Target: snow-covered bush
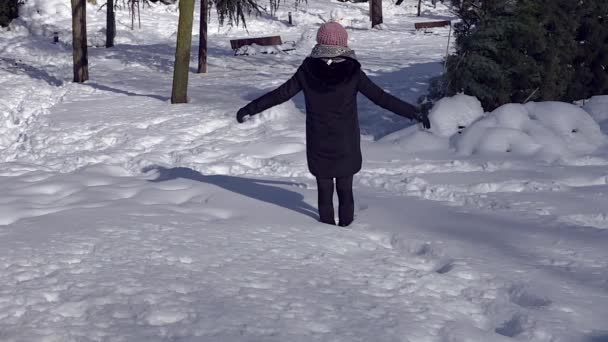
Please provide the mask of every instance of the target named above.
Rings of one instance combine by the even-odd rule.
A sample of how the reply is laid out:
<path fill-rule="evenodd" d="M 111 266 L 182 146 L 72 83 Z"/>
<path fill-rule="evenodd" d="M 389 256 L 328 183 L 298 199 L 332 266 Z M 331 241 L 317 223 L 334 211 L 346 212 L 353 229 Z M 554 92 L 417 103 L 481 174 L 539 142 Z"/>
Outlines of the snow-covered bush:
<path fill-rule="evenodd" d="M 532 102 L 525 105 L 530 113 L 531 118 L 537 120 L 543 125 L 549 128 L 565 142 L 569 150 L 578 154 L 583 154 L 593 152 L 601 145 L 606 142 L 605 137 L 602 133 L 599 126 L 588 113 L 577 106 L 571 104 L 559 102 Z"/>
<path fill-rule="evenodd" d="M 584 110 L 588 112 L 598 123 L 608 120 L 608 95 L 604 95 L 602 96 L 595 96 L 590 99 L 584 106 Z"/>
<path fill-rule="evenodd" d="M 484 112 L 480 102 L 475 97 L 459 94 L 453 97 L 446 97 L 437 102 L 429 113 L 429 118 L 431 122 L 431 132 L 439 136 L 448 137 L 453 135 L 483 116 Z"/>
<path fill-rule="evenodd" d="M 380 141 L 400 145 L 400 148 L 406 152 L 438 151 L 444 151 L 449 149 L 449 138 L 437 135 L 425 130 L 421 130 L 418 125 L 414 125 L 402 130 L 390 134 L 382 138 Z"/>
<path fill-rule="evenodd" d="M 20 21 L 29 29 L 31 33 L 38 35 L 51 36 L 53 32 L 58 30 L 56 25 L 59 19 L 67 19 L 71 18 L 71 9 L 69 1 L 59 0 L 28 0 L 20 9 Z"/>
<path fill-rule="evenodd" d="M 454 137 L 453 141 L 456 149 L 459 153 L 467 155 L 479 153 L 488 153 L 507 152 L 522 155 L 537 155 L 542 158 L 549 159 L 575 154 L 582 154 L 591 153 L 606 142 L 606 138 L 601 132 L 598 125 L 586 112 L 574 105 L 558 102 L 533 102 L 525 105 L 517 104 L 508 104 L 498 108 L 486 117 L 476 122 L 464 131 L 462 135 Z"/>
<path fill-rule="evenodd" d="M 422 130 L 418 124 L 383 137 L 382 141 L 400 145 L 407 152 L 454 149 L 461 155 L 508 153 L 524 156 L 532 156 L 546 160 L 554 160 L 558 158 L 591 153 L 608 142 L 600 127 L 586 111 L 575 105 L 559 102 L 533 102 L 526 104 L 506 104 L 489 113 L 484 113 L 478 100 L 473 97 L 460 94 L 453 97 L 446 97 L 437 102 L 430 112 L 431 131 Z M 608 96 L 595 98 L 587 104 L 586 108 L 595 115 L 597 119 L 608 118 L 608 107 L 604 104 Z"/>
<path fill-rule="evenodd" d="M 294 43 L 285 43 L 279 46 L 272 45 L 270 46 L 264 46 L 253 43 L 254 44 L 243 46 L 236 51 L 236 55 L 247 55 L 252 56 L 250 55 L 265 54 L 280 54 L 284 51 L 289 51 L 295 49 Z"/>
<path fill-rule="evenodd" d="M 482 130 L 477 127 L 468 134 L 466 139 L 462 139 L 459 145 L 459 151 L 467 153 L 481 153 L 512 152 L 516 154 L 527 155 L 537 152 L 542 147 L 534 141 L 534 139 L 522 131 L 516 129 L 496 127 L 489 127 Z"/>

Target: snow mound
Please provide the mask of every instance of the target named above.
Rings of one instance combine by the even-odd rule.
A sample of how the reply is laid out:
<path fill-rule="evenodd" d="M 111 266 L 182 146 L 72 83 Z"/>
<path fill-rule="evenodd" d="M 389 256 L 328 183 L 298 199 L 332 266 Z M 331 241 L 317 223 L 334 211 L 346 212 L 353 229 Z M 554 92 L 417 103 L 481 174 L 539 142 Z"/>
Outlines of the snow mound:
<path fill-rule="evenodd" d="M 604 95 L 600 96 L 594 96 L 584 105 L 583 109 L 589 113 L 598 123 L 608 120 L 608 95 Z"/>
<path fill-rule="evenodd" d="M 480 154 L 488 154 L 500 152 L 512 153 L 520 155 L 536 155 L 544 159 L 552 159 L 565 156 L 591 153 L 606 142 L 605 136 L 601 132 L 599 127 L 585 111 L 571 104 L 556 102 L 540 102 L 542 103 L 514 104 L 508 104 L 498 108 L 486 117 L 478 121 L 463 131 L 462 136 L 455 136 L 453 140 L 457 151 L 463 155 Z"/>
<path fill-rule="evenodd" d="M 58 20 L 71 18 L 71 11 L 70 2 L 63 0 L 28 0 L 20 8 L 20 22 L 28 28 L 30 32 L 36 35 L 48 36 L 52 35 L 54 31 L 58 31 L 57 24 Z"/>
<path fill-rule="evenodd" d="M 429 114 L 429 118 L 431 122 L 431 132 L 439 136 L 448 137 L 458 133 L 462 128 L 466 127 L 484 115 L 484 111 L 478 99 L 474 97 L 462 94 L 459 94 L 453 97 L 447 97 L 442 99 L 436 103 Z"/>
<path fill-rule="evenodd" d="M 382 141 L 400 145 L 400 148 L 406 152 L 441 151 L 449 150 L 449 138 L 439 136 L 420 128 L 419 125 L 414 125 L 402 130 L 390 134 L 379 140 Z"/>
<path fill-rule="evenodd" d="M 35 19 L 42 22 L 44 19 L 53 20 L 58 16 L 63 17 L 71 17 L 71 10 L 69 1 L 61 0 L 28 0 L 20 8 L 20 17 L 26 21 L 30 21 L 27 19 Z"/>
<path fill-rule="evenodd" d="M 531 114 L 531 118 L 538 120 L 539 122 L 550 129 L 565 141 L 568 149 L 577 154 L 585 154 L 593 152 L 600 146 L 606 142 L 606 138 L 602 133 L 599 126 L 588 113 L 576 106 L 571 104 L 559 102 L 546 102 L 540 103 L 532 102 L 525 105 Z"/>

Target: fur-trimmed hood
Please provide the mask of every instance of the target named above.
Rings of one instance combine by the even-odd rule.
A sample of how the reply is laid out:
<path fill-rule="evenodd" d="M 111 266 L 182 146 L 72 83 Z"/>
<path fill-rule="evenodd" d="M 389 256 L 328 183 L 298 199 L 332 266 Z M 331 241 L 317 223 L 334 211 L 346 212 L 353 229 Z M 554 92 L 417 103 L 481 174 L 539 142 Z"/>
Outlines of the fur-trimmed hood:
<path fill-rule="evenodd" d="M 361 66 L 359 62 L 355 59 L 347 57 L 341 57 L 342 61 L 338 62 L 328 63 L 326 59 L 308 57 L 304 62 L 302 68 L 310 82 L 309 83 L 312 87 L 318 90 L 325 90 L 334 88 L 342 83 L 345 83 L 352 79 L 359 71 Z"/>

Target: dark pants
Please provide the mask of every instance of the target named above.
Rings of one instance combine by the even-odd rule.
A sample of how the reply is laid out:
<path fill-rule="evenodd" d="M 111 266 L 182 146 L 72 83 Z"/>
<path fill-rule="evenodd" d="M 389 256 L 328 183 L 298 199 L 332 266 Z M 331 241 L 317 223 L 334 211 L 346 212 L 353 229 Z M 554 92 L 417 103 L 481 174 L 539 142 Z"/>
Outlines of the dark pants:
<path fill-rule="evenodd" d="M 335 180 L 339 203 L 339 226 L 347 226 L 351 224 L 354 218 L 354 200 L 352 186 L 353 180 L 353 176 L 349 176 L 349 177 L 337 178 Z M 323 223 L 335 225 L 333 200 L 334 184 L 334 179 L 330 178 L 326 179 L 322 178 L 317 178 L 318 194 L 318 205 L 320 220 Z"/>

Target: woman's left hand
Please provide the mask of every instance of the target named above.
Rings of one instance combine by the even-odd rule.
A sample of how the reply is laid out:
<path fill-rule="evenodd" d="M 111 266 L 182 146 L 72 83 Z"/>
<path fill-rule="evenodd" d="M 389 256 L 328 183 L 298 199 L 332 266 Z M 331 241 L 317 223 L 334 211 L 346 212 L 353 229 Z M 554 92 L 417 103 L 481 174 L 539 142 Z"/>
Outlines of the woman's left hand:
<path fill-rule="evenodd" d="M 238 123 L 242 123 L 246 120 L 243 119 L 249 114 L 243 109 L 245 108 L 241 108 L 237 113 L 236 118 Z"/>

